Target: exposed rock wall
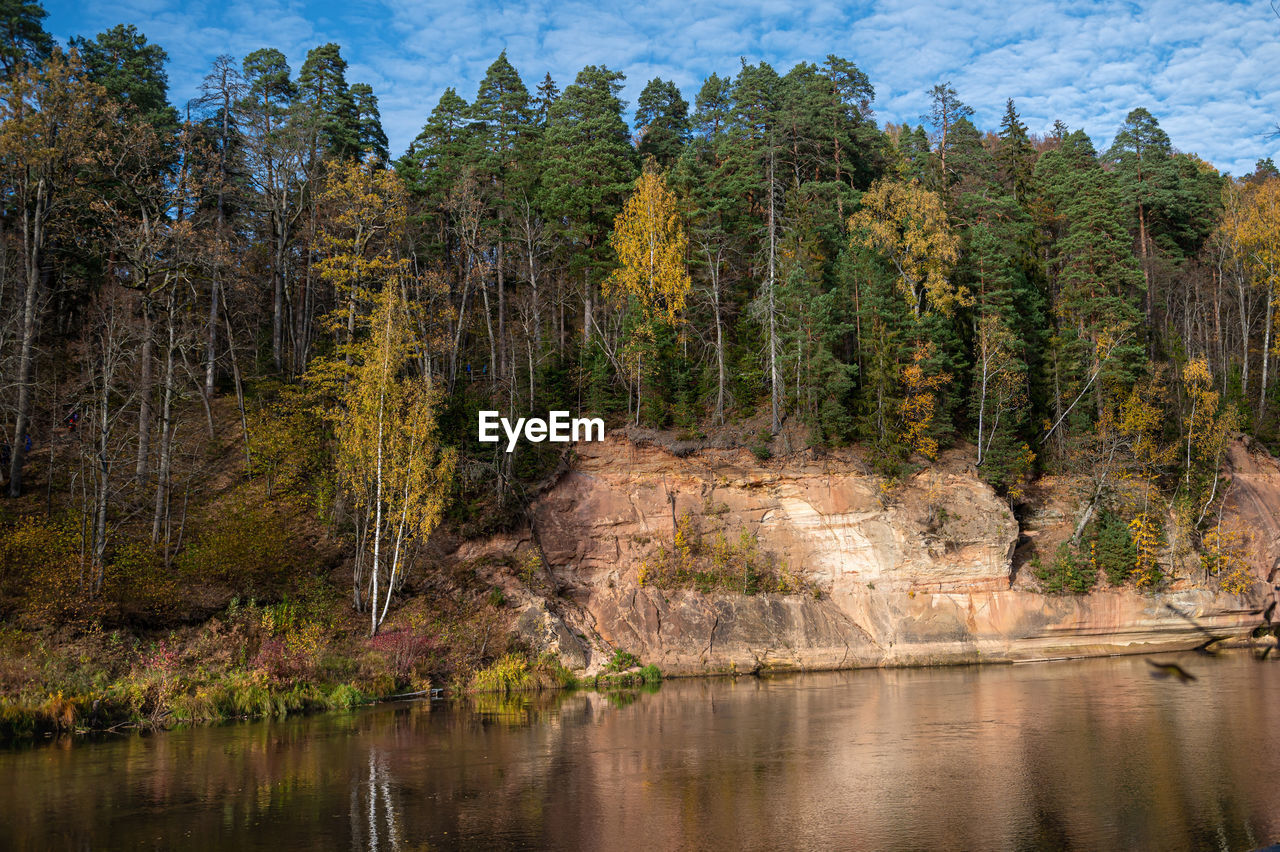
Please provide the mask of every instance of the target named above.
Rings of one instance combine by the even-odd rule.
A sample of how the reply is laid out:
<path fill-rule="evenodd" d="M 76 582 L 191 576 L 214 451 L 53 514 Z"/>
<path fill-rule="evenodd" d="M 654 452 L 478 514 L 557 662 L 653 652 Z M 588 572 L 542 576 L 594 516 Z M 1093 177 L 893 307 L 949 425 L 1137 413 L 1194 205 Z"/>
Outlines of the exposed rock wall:
<path fill-rule="evenodd" d="M 604 443 L 579 445 L 572 469 L 533 503 L 530 533 L 520 547 L 540 547 L 553 593 L 522 615 L 520 629 L 535 643 L 554 649 L 573 664 L 598 667 L 610 648 L 624 649 L 675 674 L 790 668 L 806 669 L 1025 659 L 1196 647 L 1212 637 L 1244 635 L 1261 622 L 1274 596 L 1269 581 L 1280 552 L 1280 466 L 1239 449 L 1227 512 L 1255 529 L 1251 544 L 1258 581 L 1253 593 L 1236 597 L 1181 581 L 1157 596 L 1130 589 L 1100 591 L 1087 596 L 1043 596 L 1014 581 L 1012 556 L 1019 539 L 1019 526 L 1006 505 L 983 482 L 961 468 L 926 470 L 891 490 L 850 456 L 762 464 L 746 451 L 710 450 L 679 457 L 614 436 Z M 702 530 L 733 536 L 746 529 L 777 564 L 803 580 L 804 594 L 701 593 L 690 589 L 664 590 L 639 583 L 639 567 L 687 512 Z"/>

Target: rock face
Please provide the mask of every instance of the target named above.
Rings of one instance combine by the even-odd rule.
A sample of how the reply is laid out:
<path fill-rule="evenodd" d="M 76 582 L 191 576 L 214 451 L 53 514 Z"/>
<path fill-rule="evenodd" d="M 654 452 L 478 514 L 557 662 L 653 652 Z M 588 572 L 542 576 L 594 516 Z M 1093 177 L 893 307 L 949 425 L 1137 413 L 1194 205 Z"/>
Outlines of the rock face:
<path fill-rule="evenodd" d="M 1225 524 L 1233 529 L 1248 542 L 1252 571 L 1274 591 L 1280 562 L 1280 466 L 1274 458 L 1262 452 L 1251 452 L 1249 445 L 1241 440 L 1230 445 L 1227 463 L 1230 474 L 1225 496 Z"/>
<path fill-rule="evenodd" d="M 1179 582 L 1159 596 L 1126 589 L 1081 596 L 1044 596 L 1014 583 L 1013 554 L 1019 538 L 1019 525 L 1006 505 L 981 481 L 965 470 L 926 470 L 891 490 L 850 456 L 764 464 L 745 451 L 703 451 L 682 457 L 615 437 L 605 442 L 579 445 L 574 466 L 533 503 L 529 545 L 540 547 L 553 590 L 552 607 L 540 602 L 521 616 L 520 632 L 536 645 L 563 652 L 571 665 L 597 668 L 612 649 L 626 650 L 672 674 L 1018 660 L 1195 647 L 1212 637 L 1239 636 L 1259 625 L 1274 598 L 1268 581 L 1279 553 L 1280 469 L 1271 459 L 1239 459 L 1234 512 L 1251 512 L 1260 534 L 1253 538 L 1257 589 L 1239 597 Z M 734 538 L 746 530 L 778 568 L 797 578 L 804 594 L 747 594 L 658 588 L 640 583 L 640 566 L 686 515 L 698 529 Z"/>

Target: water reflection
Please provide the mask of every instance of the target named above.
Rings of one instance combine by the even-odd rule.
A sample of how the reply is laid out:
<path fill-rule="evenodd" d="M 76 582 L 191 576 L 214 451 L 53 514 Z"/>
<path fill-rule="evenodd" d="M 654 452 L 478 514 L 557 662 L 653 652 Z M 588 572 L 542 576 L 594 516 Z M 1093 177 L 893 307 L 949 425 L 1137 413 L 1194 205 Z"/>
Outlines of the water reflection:
<path fill-rule="evenodd" d="M 352 785 L 350 801 L 351 833 L 354 848 L 371 852 L 380 852 L 384 849 L 395 850 L 402 848 L 399 821 L 398 808 L 393 802 L 391 793 L 393 780 L 384 755 L 377 749 L 371 749 L 368 754 L 368 770 L 366 778 Z"/>
<path fill-rule="evenodd" d="M 1152 680 L 1141 657 L 1013 667 L 858 672 L 767 680 L 670 681 L 659 690 L 607 696 L 589 693 L 507 698 L 480 696 L 458 705 L 404 704 L 346 715 L 188 730 L 71 746 L 64 744 L 0 754 L 0 848 L 337 848 L 386 850 L 458 847 L 675 848 L 1252 849 L 1280 839 L 1280 745 L 1280 666 L 1236 657 L 1183 660 L 1200 678 L 1191 684 Z"/>

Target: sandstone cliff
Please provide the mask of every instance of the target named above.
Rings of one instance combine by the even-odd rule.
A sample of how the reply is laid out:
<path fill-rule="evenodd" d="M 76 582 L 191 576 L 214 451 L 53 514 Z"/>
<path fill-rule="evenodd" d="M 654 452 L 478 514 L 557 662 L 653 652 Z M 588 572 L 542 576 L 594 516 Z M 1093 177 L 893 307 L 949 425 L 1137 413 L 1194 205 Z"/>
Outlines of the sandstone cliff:
<path fill-rule="evenodd" d="M 1267 455 L 1252 456 L 1242 444 L 1233 447 L 1224 521 L 1249 529 L 1254 589 L 1239 597 L 1184 577 L 1157 595 L 1126 588 L 1078 596 L 1045 596 L 1015 570 L 1014 549 L 1031 535 L 1064 537 L 1072 520 L 1065 511 L 1023 531 L 1006 504 L 960 463 L 927 469 L 891 489 L 849 455 L 762 462 L 743 450 L 705 450 L 680 456 L 614 436 L 604 443 L 578 445 L 572 466 L 531 506 L 531 521 L 524 533 L 464 548 L 458 556 L 473 559 L 505 550 L 539 554 L 539 594 L 514 590 L 527 604 L 516 628 L 534 644 L 560 653 L 572 667 L 595 670 L 613 649 L 625 649 L 673 674 L 1019 660 L 1192 648 L 1214 638 L 1243 636 L 1270 617 L 1275 598 L 1272 583 L 1280 549 L 1280 467 Z M 789 595 L 663 588 L 642 582 L 641 565 L 681 522 L 729 537 L 747 531 L 796 589 Z"/>

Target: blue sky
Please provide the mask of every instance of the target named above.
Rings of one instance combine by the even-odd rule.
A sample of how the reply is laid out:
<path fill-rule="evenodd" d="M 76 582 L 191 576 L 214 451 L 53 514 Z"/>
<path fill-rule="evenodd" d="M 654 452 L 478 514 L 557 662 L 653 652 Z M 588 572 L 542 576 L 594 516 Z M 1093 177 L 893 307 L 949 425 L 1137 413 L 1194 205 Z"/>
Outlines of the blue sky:
<path fill-rule="evenodd" d="M 877 88 L 876 113 L 879 121 L 919 121 L 933 83 L 950 80 L 983 128 L 996 128 L 1007 97 L 1013 97 L 1032 132 L 1044 133 L 1056 118 L 1089 132 L 1098 145 L 1107 145 L 1128 110 L 1144 105 L 1157 116 L 1179 150 L 1194 152 L 1236 175 L 1247 173 L 1261 156 L 1280 158 L 1280 141 L 1268 137 L 1280 122 L 1280 19 L 1268 3 L 1170 0 L 988 3 L 948 0 L 944 2 L 776 0 L 747 4 L 719 0 L 595 1 L 413 0 L 120 0 L 98 3 L 46 0 L 47 28 L 59 38 L 94 34 L 116 23 L 132 23 L 169 52 L 171 98 L 178 105 L 193 97 L 213 58 L 223 52 L 239 57 L 266 45 L 284 50 L 296 72 L 310 46 L 337 41 L 349 63 L 348 81 L 373 84 L 394 154 L 406 148 L 447 85 L 470 101 L 487 66 L 504 48 L 531 90 L 548 70 L 563 89 L 586 64 L 606 64 L 627 74 L 626 96 L 632 104 L 646 81 L 656 75 L 677 82 L 690 102 L 708 73 L 734 74 L 741 58 L 768 61 L 782 72 L 801 60 L 820 62 L 829 52 L 854 60 Z"/>

